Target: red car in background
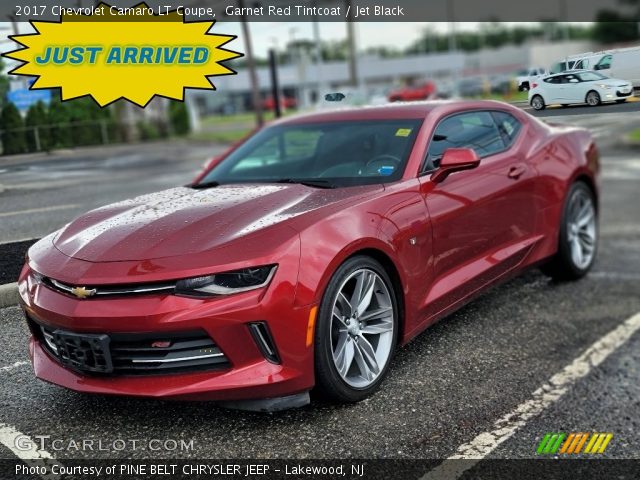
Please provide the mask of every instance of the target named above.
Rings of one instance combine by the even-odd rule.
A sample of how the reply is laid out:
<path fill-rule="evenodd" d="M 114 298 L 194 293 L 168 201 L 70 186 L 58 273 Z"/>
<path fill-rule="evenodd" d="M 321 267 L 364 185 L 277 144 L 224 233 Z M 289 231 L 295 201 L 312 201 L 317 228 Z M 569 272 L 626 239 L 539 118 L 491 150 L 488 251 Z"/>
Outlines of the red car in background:
<path fill-rule="evenodd" d="M 388 99 L 390 102 L 405 101 L 414 101 L 430 99 L 436 92 L 436 87 L 434 83 L 430 81 L 428 81 L 422 84 L 414 86 L 408 86 L 392 91 L 388 94 Z"/>
<path fill-rule="evenodd" d="M 369 397 L 382 383 L 396 348 L 491 286 L 538 265 L 556 279 L 578 279 L 593 266 L 598 241 L 598 152 L 589 133 L 583 129 L 551 126 L 508 104 L 486 101 L 420 103 L 316 113 L 276 121 L 214 161 L 189 185 L 122 201 L 87 213 L 33 245 L 19 279 L 19 290 L 31 335 L 29 351 L 37 378 L 82 392 L 184 399 L 234 400 L 234 405 L 276 409 L 305 404 L 312 388 L 331 399 L 349 403 Z M 261 403 L 241 403 L 249 399 L 271 399 Z"/>
<path fill-rule="evenodd" d="M 293 109 L 297 107 L 297 102 L 295 98 L 291 97 L 281 96 L 280 99 L 280 106 L 282 110 L 287 109 Z M 262 102 L 262 109 L 270 111 L 275 110 L 276 103 L 273 95 L 265 98 Z"/>

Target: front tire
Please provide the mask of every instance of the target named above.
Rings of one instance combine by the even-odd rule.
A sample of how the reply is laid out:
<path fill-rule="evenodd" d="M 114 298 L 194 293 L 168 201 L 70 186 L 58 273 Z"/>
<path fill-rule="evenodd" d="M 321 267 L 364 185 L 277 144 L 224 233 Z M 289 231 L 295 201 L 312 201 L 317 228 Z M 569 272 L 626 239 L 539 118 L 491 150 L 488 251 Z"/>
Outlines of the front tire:
<path fill-rule="evenodd" d="M 590 106 L 597 106 L 601 104 L 601 99 L 600 95 L 595 91 L 593 90 L 588 92 L 585 99 L 586 103 Z"/>
<path fill-rule="evenodd" d="M 545 110 L 543 109 L 546 107 L 545 103 L 543 99 L 540 95 L 535 95 L 531 100 L 531 106 L 537 111 Z"/>
<path fill-rule="evenodd" d="M 321 395 L 333 401 L 353 403 L 367 398 L 376 391 L 386 374 L 396 346 L 398 330 L 398 305 L 394 288 L 389 276 L 380 263 L 367 256 L 357 256 L 349 259 L 339 267 L 332 277 L 325 291 L 318 313 L 315 334 L 315 361 L 316 387 Z"/>
<path fill-rule="evenodd" d="M 557 254 L 542 268 L 544 273 L 556 280 L 576 280 L 586 275 L 593 265 L 597 253 L 598 235 L 598 221 L 595 197 L 590 188 L 583 182 L 579 182 L 573 184 L 567 196 L 563 210 L 559 234 Z"/>

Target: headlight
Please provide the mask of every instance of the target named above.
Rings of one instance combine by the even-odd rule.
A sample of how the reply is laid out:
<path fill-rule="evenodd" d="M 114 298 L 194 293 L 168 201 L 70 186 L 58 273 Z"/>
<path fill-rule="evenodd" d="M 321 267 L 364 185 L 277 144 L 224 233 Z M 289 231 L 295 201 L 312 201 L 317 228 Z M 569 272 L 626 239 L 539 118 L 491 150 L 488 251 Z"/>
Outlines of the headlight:
<path fill-rule="evenodd" d="M 601 84 L 598 86 L 604 89 L 610 90 L 612 87 L 609 85 L 603 84 Z"/>
<path fill-rule="evenodd" d="M 176 283 L 175 292 L 178 294 L 198 296 L 227 295 L 257 289 L 267 285 L 275 273 L 276 265 L 264 266 L 220 273 L 213 275 L 192 278 L 181 280 Z"/>

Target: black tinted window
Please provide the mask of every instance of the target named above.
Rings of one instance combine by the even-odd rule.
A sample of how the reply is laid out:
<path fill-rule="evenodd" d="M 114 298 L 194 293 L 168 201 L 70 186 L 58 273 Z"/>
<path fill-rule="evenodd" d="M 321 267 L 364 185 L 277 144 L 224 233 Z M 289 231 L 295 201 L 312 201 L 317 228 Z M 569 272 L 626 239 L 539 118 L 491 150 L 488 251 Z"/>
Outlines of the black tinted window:
<path fill-rule="evenodd" d="M 514 142 L 521 128 L 520 122 L 513 116 L 505 112 L 499 112 L 497 111 L 492 113 L 499 132 L 501 136 L 503 143 L 508 147 Z"/>
<path fill-rule="evenodd" d="M 431 170 L 437 167 L 444 151 L 450 148 L 471 148 L 482 158 L 505 149 L 505 145 L 491 114 L 486 111 L 478 111 L 450 116 L 442 121 L 437 127 L 429 146 L 425 171 Z"/>
<path fill-rule="evenodd" d="M 561 77 L 557 76 L 555 77 L 550 77 L 543 80 L 547 83 L 557 84 L 561 83 Z"/>

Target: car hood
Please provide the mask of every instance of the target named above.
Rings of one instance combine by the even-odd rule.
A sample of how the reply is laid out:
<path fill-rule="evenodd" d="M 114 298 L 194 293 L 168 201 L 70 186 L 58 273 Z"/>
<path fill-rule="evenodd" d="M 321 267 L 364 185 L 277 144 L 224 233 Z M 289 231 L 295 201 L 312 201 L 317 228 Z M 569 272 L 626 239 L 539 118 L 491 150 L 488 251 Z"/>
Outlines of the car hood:
<path fill-rule="evenodd" d="M 62 229 L 53 240 L 54 246 L 65 255 L 92 262 L 143 260 L 193 254 L 213 249 L 244 238 L 254 233 L 283 224 L 310 212 L 348 202 L 383 188 L 377 185 L 326 190 L 295 184 L 287 185 L 245 184 L 241 185 L 226 185 L 203 190 L 181 187 L 138 197 L 94 210 L 76 219 Z"/>
<path fill-rule="evenodd" d="M 610 86 L 615 87 L 631 86 L 630 82 L 625 80 L 612 78 L 596 81 L 596 83 Z"/>

